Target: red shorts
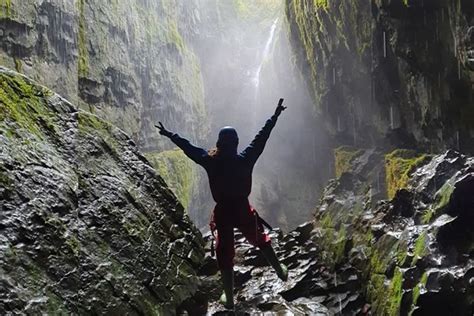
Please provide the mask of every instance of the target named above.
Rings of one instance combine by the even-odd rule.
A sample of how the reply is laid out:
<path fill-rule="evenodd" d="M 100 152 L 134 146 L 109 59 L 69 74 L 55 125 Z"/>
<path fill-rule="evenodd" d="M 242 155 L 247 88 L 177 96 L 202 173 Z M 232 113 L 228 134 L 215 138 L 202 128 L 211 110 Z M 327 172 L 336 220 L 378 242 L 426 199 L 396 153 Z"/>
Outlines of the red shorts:
<path fill-rule="evenodd" d="M 258 221 L 258 217 L 254 208 L 247 201 L 235 202 L 229 203 L 218 203 L 213 211 L 210 225 L 213 232 L 217 230 L 216 243 L 216 254 L 218 265 L 220 269 L 229 269 L 233 267 L 235 254 L 234 243 L 234 228 L 238 228 L 242 233 L 250 244 L 260 247 L 271 243 L 270 237 L 264 232 L 263 226 Z"/>

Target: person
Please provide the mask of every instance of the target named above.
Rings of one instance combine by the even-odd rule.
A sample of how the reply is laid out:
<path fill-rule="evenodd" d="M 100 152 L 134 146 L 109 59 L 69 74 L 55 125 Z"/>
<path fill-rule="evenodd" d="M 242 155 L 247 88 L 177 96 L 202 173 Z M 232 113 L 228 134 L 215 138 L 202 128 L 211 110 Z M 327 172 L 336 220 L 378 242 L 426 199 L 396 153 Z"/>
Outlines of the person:
<path fill-rule="evenodd" d="M 219 133 L 216 148 L 208 151 L 193 145 L 187 140 L 166 129 L 160 121 L 157 127 L 160 134 L 165 136 L 182 149 L 187 156 L 206 170 L 208 176 L 211 192 L 216 205 L 212 213 L 210 225 L 212 231 L 217 230 L 216 245 L 216 255 L 224 290 L 220 300 L 227 309 L 234 309 L 233 292 L 234 273 L 233 269 L 235 252 L 234 245 L 234 228 L 238 228 L 243 234 L 249 243 L 260 248 L 264 256 L 276 272 L 279 278 L 286 282 L 288 275 L 288 269 L 284 264 L 280 263 L 271 244 L 270 237 L 265 233 L 255 209 L 250 205 L 248 197 L 251 192 L 253 167 L 263 151 L 270 134 L 280 115 L 286 108 L 282 104 L 284 99 L 280 99 L 275 111 L 271 118 L 267 120 L 264 126 L 245 150 L 240 153 L 237 152 L 239 140 L 237 132 L 233 127 L 227 126 L 222 128 Z"/>

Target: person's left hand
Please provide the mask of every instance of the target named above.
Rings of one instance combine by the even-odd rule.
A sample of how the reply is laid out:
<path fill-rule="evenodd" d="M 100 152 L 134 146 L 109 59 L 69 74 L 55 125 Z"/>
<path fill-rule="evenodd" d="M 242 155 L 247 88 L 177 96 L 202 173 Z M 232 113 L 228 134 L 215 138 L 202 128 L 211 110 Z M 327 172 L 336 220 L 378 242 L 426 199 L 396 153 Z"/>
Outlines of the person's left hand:
<path fill-rule="evenodd" d="M 287 107 L 285 107 L 282 105 L 284 100 L 282 97 L 279 101 L 279 102 L 274 114 L 278 117 L 283 111 L 287 109 Z"/>
<path fill-rule="evenodd" d="M 155 123 L 155 127 L 159 129 L 159 133 L 162 135 L 168 137 L 170 137 L 174 134 L 168 130 L 163 126 L 162 122 L 159 122 L 159 125 L 156 125 Z"/>

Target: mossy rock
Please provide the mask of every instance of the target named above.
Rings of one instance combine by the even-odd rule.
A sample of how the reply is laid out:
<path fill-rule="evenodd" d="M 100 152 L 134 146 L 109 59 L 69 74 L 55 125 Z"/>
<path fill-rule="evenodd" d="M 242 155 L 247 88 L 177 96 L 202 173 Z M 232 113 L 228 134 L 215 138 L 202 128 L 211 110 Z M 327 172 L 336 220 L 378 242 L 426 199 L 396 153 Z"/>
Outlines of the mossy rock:
<path fill-rule="evenodd" d="M 153 152 L 145 154 L 146 158 L 151 162 L 160 175 L 170 187 L 173 192 L 186 210 L 191 202 L 193 190 L 196 180 L 196 176 L 195 167 L 192 162 L 183 152 L 180 148 L 162 152 Z"/>
<path fill-rule="evenodd" d="M 364 152 L 361 150 L 353 147 L 347 146 L 342 146 L 334 149 L 335 163 L 335 169 L 336 177 L 340 177 L 344 172 L 350 172 L 352 165 L 353 160 L 362 154 Z"/>
<path fill-rule="evenodd" d="M 386 180 L 387 194 L 390 199 L 394 197 L 396 192 L 401 189 L 407 187 L 410 177 L 411 172 L 425 162 L 428 157 L 426 154 L 417 153 L 416 151 L 403 149 L 398 149 L 386 155 L 385 156 L 385 162 Z"/>
<path fill-rule="evenodd" d="M 85 112 L 24 76 L 0 67 L 0 198 L 5 215 L 0 224 L 9 232 L 9 236 L 20 236 L 29 242 L 19 243 L 14 239 L 4 238 L 6 252 L 1 261 L 4 275 L 9 281 L 4 283 L 6 299 L 15 303 L 2 306 L 7 314 L 105 314 L 127 314 L 132 313 L 166 315 L 175 313 L 177 307 L 197 290 L 197 272 L 204 254 L 202 237 L 162 179 L 142 156 L 133 141 L 120 129 L 92 114 Z M 126 293 L 126 300 L 113 294 Z M 105 296 L 108 300 L 96 300 Z"/>

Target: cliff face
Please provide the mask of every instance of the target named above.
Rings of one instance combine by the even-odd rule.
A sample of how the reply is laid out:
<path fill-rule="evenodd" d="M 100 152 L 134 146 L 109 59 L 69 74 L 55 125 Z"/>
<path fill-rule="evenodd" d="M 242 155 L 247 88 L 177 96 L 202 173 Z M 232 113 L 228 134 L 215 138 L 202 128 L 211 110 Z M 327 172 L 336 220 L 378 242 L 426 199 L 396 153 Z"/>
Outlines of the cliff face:
<path fill-rule="evenodd" d="M 474 237 L 471 227 L 474 220 L 471 211 L 474 201 L 468 192 L 474 190 L 473 171 L 473 159 L 451 150 L 436 156 L 417 156 L 407 151 L 398 150 L 384 157 L 376 150 L 358 151 L 351 160 L 347 168 L 338 179 L 331 180 L 315 213 L 313 238 L 315 242 L 323 248 L 322 257 L 336 268 L 350 265 L 356 269 L 361 280 L 359 291 L 364 293 L 366 301 L 370 303 L 372 312 L 376 315 L 441 315 L 445 314 L 472 315 L 474 304 L 474 296 L 471 279 L 474 271 Z M 381 201 L 377 198 L 378 176 L 379 169 L 385 169 L 388 175 L 392 169 L 399 180 L 405 178 L 407 182 L 395 186 L 393 198 L 388 201 Z"/>
<path fill-rule="evenodd" d="M 396 0 L 358 1 L 310 1 L 288 0 L 285 5 L 296 59 L 303 70 L 317 107 L 327 122 L 337 144 L 367 146 L 383 144 L 395 147 L 416 147 L 427 152 L 453 148 L 466 152 L 473 152 L 474 114 L 473 86 L 474 82 L 473 34 L 474 5 L 470 0 L 452 1 L 401 1 Z"/>
<path fill-rule="evenodd" d="M 50 87 L 82 107 L 112 122 L 130 134 L 143 150 L 170 148 L 168 144 L 157 136 L 153 123 L 157 120 L 165 120 L 171 128 L 179 126 L 182 131 L 196 139 L 202 139 L 207 132 L 202 81 L 199 62 L 185 40 L 192 27 L 194 12 L 183 3 L 176 5 L 171 0 L 155 1 L 137 0 L 124 2 L 111 0 L 103 1 L 88 0 L 66 1 L 8 1 L 0 2 L 0 59 L 2 64 L 25 74 Z"/>
<path fill-rule="evenodd" d="M 77 108 L 63 98 L 16 73 L 0 68 L 0 202 L 2 213 L 0 221 L 2 246 L 0 254 L 1 276 L 0 313 L 18 313 L 137 314 L 158 315 L 174 313 L 179 304 L 193 295 L 197 287 L 196 271 L 204 254 L 202 237 L 186 215 L 163 180 L 140 153 L 133 141 L 121 130 L 91 114 Z"/>
<path fill-rule="evenodd" d="M 325 122 L 334 150 L 336 179 L 330 181 L 315 212 L 312 240 L 322 249 L 321 258 L 337 272 L 348 266 L 355 268 L 359 281 L 356 292 L 363 294 L 371 312 L 376 315 L 417 315 L 446 314 L 469 315 L 473 313 L 474 299 L 472 288 L 473 259 L 472 210 L 473 199 L 467 192 L 474 189 L 472 178 L 472 159 L 452 150 L 436 156 L 428 155 L 451 148 L 471 155 L 474 150 L 474 97 L 473 38 L 474 6 L 472 1 L 338 1 L 311 1 L 287 0 L 286 12 L 295 59 L 302 70 L 317 110 Z"/>

